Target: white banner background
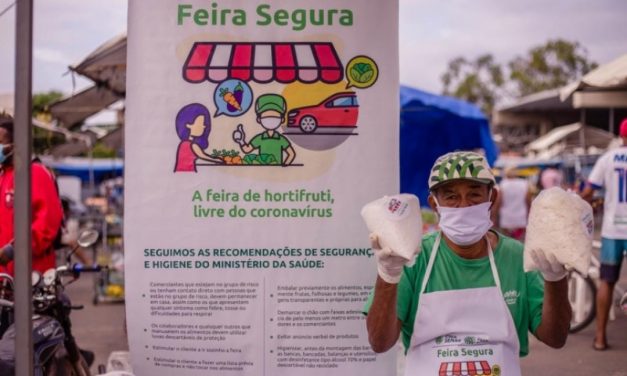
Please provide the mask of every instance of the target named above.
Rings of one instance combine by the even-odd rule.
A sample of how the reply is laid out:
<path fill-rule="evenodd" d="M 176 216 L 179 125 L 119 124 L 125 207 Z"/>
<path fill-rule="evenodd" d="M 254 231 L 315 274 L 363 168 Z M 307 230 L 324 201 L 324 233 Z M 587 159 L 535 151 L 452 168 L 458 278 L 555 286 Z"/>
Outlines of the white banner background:
<path fill-rule="evenodd" d="M 129 2 L 129 22 L 125 146 L 125 221 L 127 326 L 133 363 L 137 375 L 376 375 L 393 373 L 394 354 L 376 355 L 369 350 L 364 317 L 359 313 L 377 274 L 374 259 L 362 254 L 368 248 L 367 231 L 358 213 L 365 202 L 399 191 L 398 150 L 399 93 L 398 62 L 398 2 L 387 0 L 340 1 L 289 1 L 247 1 Z M 364 88 L 347 88 L 347 76 L 339 84 L 259 82 L 247 81 L 253 98 L 250 109 L 240 116 L 215 115 L 222 98 L 214 95 L 218 83 L 207 80 L 192 84 L 183 78 L 184 67 L 194 42 L 227 42 L 226 47 L 239 43 L 298 43 L 331 42 L 344 70 L 355 56 L 366 56 L 376 63 L 378 79 L 362 76 Z M 185 140 L 177 136 L 176 117 L 181 109 L 195 102 L 207 108 L 212 117 L 207 153 L 234 150 L 245 156 L 231 135 L 241 123 L 248 142 L 264 130 L 257 120 L 254 101 L 265 92 L 284 96 L 288 109 L 318 104 L 333 93 L 354 92 L 359 104 L 356 127 L 325 127 L 322 120 L 313 134 L 305 134 L 297 127 L 281 126 L 296 154 L 291 166 L 235 165 L 196 164 L 196 172 L 174 172 L 178 148 Z M 329 193 L 332 201 L 267 202 L 265 192 L 283 193 L 297 190 Z M 326 25 L 301 24 L 298 9 L 323 11 Z M 300 209 L 304 217 L 287 217 L 279 208 Z M 263 3 L 262 14 L 278 15 L 268 26 L 256 23 L 268 19 L 257 13 Z M 246 13 L 246 25 L 232 18 L 236 8 Z M 247 214 L 233 219 L 229 214 L 235 204 Z M 245 200 L 245 192 L 260 193 L 259 201 Z M 339 24 L 348 11 L 352 12 L 352 25 Z M 231 194 L 208 197 L 207 191 Z M 323 219 L 306 207 L 326 213 Z M 221 25 L 222 10 L 231 9 Z M 219 208 L 224 210 L 224 217 L 213 217 Z M 217 12 L 216 25 L 212 25 L 212 11 Z M 248 250 L 263 254 L 250 256 Z M 296 55 L 299 64 L 306 59 Z M 283 19 L 281 8 L 289 15 Z"/>

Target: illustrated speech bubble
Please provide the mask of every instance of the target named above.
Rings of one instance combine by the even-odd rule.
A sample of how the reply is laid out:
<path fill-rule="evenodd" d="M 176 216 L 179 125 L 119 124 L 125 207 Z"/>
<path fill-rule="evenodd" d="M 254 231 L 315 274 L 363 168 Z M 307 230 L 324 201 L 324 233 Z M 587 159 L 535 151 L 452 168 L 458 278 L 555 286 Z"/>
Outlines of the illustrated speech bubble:
<path fill-rule="evenodd" d="M 345 75 L 348 81 L 346 88 L 356 87 L 364 89 L 373 86 L 378 79 L 379 71 L 378 67 L 374 60 L 367 56 L 361 56 L 353 57 L 346 66 L 346 70 Z"/>
<path fill-rule="evenodd" d="M 236 117 L 245 114 L 250 108 L 252 104 L 253 96 L 252 90 L 246 82 L 236 79 L 230 79 L 222 82 L 217 86 L 214 92 L 214 103 L 216 107 L 216 112 L 214 117 L 225 115 L 231 117 Z"/>

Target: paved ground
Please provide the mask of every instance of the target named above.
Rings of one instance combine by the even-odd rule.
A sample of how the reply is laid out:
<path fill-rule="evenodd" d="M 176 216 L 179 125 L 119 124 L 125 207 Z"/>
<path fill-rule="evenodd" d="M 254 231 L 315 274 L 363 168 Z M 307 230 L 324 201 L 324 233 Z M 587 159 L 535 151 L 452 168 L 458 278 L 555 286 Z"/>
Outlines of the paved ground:
<path fill-rule="evenodd" d="M 125 319 L 125 309 L 123 304 L 106 304 L 102 303 L 96 306 L 92 302 L 94 294 L 92 275 L 86 274 L 80 280 L 69 286 L 66 290 L 74 305 L 85 305 L 84 310 L 72 312 L 73 333 L 80 347 L 94 352 L 96 356 L 92 371 L 96 375 L 97 364 L 106 364 L 109 354 L 113 351 L 128 350 L 128 346 L 124 327 Z"/>
<path fill-rule="evenodd" d="M 533 338 L 529 356 L 521 360 L 523 375 L 581 376 L 627 376 L 627 316 L 619 312 L 615 321 L 611 322 L 608 327 L 609 335 L 609 342 L 612 347 L 604 352 L 594 351 L 592 345 L 594 334 L 594 323 L 579 333 L 570 335 L 565 347 L 558 350 L 552 349 Z"/>

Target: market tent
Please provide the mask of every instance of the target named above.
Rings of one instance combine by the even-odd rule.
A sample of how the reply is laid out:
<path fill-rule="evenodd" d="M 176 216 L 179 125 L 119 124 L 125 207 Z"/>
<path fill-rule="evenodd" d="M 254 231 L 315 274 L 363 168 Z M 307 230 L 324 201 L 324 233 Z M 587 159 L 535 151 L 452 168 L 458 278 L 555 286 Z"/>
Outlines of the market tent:
<path fill-rule="evenodd" d="M 560 99 L 565 100 L 577 91 L 586 90 L 623 90 L 627 89 L 627 53 L 606 64 L 600 66 L 586 74 L 579 80 L 568 85 L 561 89 L 560 94 Z"/>
<path fill-rule="evenodd" d="M 91 174 L 93 174 L 94 182 L 98 183 L 104 180 L 114 177 L 118 177 L 123 175 L 123 160 L 115 158 L 109 159 L 96 159 L 68 157 L 57 159 L 48 156 L 44 156 L 40 158 L 45 165 L 53 169 L 56 174 L 60 176 L 74 176 L 79 178 L 86 183 L 90 181 Z"/>
<path fill-rule="evenodd" d="M 65 136 L 66 140 L 71 141 L 76 139 L 80 139 L 80 135 L 58 126 L 55 122 L 49 122 L 43 121 L 33 117 L 31 121 L 32 126 L 37 127 L 50 132 L 58 133 Z M 13 116 L 14 104 L 14 93 L 9 93 L 7 94 L 0 94 L 0 115 L 4 115 Z"/>
<path fill-rule="evenodd" d="M 559 127 L 552 130 L 545 135 L 531 142 L 527 147 L 527 152 L 539 158 L 552 158 L 557 157 L 565 153 L 578 154 L 598 154 L 607 149 L 614 138 L 613 134 L 597 128 L 588 126 L 582 127 L 582 123 L 576 123 Z M 583 130 L 583 134 L 579 132 Z M 582 144 L 582 139 L 585 140 Z"/>
<path fill-rule="evenodd" d="M 103 87 L 93 86 L 74 95 L 56 102 L 49 107 L 52 116 L 60 122 L 64 126 L 71 129 L 76 126 L 81 125 L 84 120 L 108 107 L 120 99 L 119 96 L 110 90 Z"/>
<path fill-rule="evenodd" d="M 415 194 L 419 197 L 422 206 L 427 206 L 428 187 L 427 183 L 430 169 L 437 157 L 448 152 L 459 150 L 470 150 L 483 149 L 488 161 L 492 165 L 499 154 L 491 135 L 488 120 L 478 107 L 462 100 L 433 94 L 401 85 L 400 96 L 400 155 L 401 191 Z"/>
<path fill-rule="evenodd" d="M 124 99 L 126 87 L 126 51 L 127 42 L 126 35 L 124 34 L 111 39 L 100 46 L 77 64 L 70 67 L 70 70 L 91 79 L 95 84 L 70 97 L 65 98 L 50 105 L 50 110 L 53 116 L 63 127 L 71 129 L 80 127 L 86 119 Z M 53 157 L 71 156 L 90 152 L 97 139 L 90 134 L 83 134 L 75 140 L 59 146 L 52 151 Z M 117 140 L 122 132 L 118 132 L 110 138 Z M 121 140 L 116 144 L 121 146 Z"/>
<path fill-rule="evenodd" d="M 126 86 L 126 69 L 127 39 L 126 34 L 122 34 L 108 41 L 99 47 L 79 63 L 77 65 L 70 67 L 71 70 L 90 79 L 95 82 L 98 86 L 107 88 L 120 97 L 124 97 Z"/>

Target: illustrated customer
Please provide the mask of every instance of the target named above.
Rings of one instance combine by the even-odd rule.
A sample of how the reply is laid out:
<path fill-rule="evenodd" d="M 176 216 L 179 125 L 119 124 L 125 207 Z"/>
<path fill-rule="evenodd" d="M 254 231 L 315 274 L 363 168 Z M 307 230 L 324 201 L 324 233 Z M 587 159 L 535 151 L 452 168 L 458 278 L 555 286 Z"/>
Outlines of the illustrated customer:
<path fill-rule="evenodd" d="M 531 254 L 542 272 L 523 272 L 523 247 L 521 243 L 491 230 L 490 210 L 496 198 L 495 180 L 486 161 L 481 155 L 470 152 L 455 152 L 440 156 L 433 166 L 428 183 L 430 191 L 429 204 L 438 215 L 441 231 L 423 236 L 421 251 L 413 263 L 394 254 L 394 250 L 380 248 L 376 234 L 370 236 L 378 265 L 378 273 L 373 296 L 366 304 L 367 326 L 370 344 L 375 352 L 385 352 L 395 344 L 400 335 L 406 351 L 406 375 L 437 375 L 449 369 L 481 367 L 483 374 L 520 375 L 519 357 L 529 353 L 528 330 L 540 340 L 553 348 L 563 347 L 567 337 L 571 311 L 567 296 L 566 270 L 554 259 L 548 259 L 543 250 L 536 250 Z"/>
<path fill-rule="evenodd" d="M 184 106 L 178 113 L 176 117 L 176 131 L 181 141 L 178 146 L 174 172 L 196 172 L 196 161 L 200 159 L 218 164 L 225 163 L 221 159 L 212 157 L 205 152 L 209 145 L 209 135 L 211 131 L 211 116 L 207 108 L 201 104 L 194 103 Z"/>
<path fill-rule="evenodd" d="M 267 164 L 291 165 L 296 155 L 290 141 L 277 130 L 285 120 L 286 106 L 285 100 L 282 96 L 275 94 L 265 94 L 258 97 L 255 106 L 255 110 L 257 117 L 257 122 L 266 130 L 254 136 L 248 144 L 245 139 L 246 138 L 242 125 L 238 126 L 237 130 L 233 132 L 233 140 L 239 144 L 242 151 L 247 154 L 252 152 L 258 149 L 259 156 L 271 162 Z"/>
<path fill-rule="evenodd" d="M 53 176 L 41 163 L 31 163 L 31 171 L 32 187 L 31 191 L 32 221 L 31 231 L 32 241 L 32 269 L 42 273 L 51 268 L 55 268 L 55 254 L 53 248 L 53 243 L 60 229 L 62 221 L 62 208 Z M 13 151 L 13 121 L 9 119 L 0 119 L 0 270 L 13 275 L 14 271 L 14 253 L 22 250 L 14 250 L 14 180 Z"/>
<path fill-rule="evenodd" d="M 596 330 L 593 345 L 594 350 L 604 350 L 608 348 L 607 331 L 608 317 L 615 285 L 619 278 L 624 254 L 627 250 L 627 118 L 621 122 L 619 134 L 622 139 L 622 146 L 618 148 L 608 151 L 598 159 L 588 178 L 588 184 L 581 194 L 584 199 L 591 201 L 595 189 L 605 188 L 602 230 L 600 284 L 596 297 Z"/>

